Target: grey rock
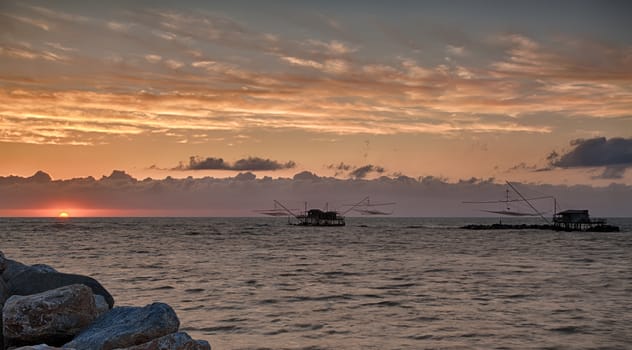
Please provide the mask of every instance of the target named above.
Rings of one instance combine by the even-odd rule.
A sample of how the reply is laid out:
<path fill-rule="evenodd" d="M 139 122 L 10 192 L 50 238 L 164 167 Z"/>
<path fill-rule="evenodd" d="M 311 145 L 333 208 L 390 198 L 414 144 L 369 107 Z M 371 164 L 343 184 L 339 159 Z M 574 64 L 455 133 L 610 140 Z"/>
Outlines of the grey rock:
<path fill-rule="evenodd" d="M 104 314 L 110 310 L 110 308 L 105 299 L 102 295 L 94 294 L 94 298 L 98 316 Z"/>
<path fill-rule="evenodd" d="M 9 259 L 4 259 L 4 268 L 2 272 L 2 279 L 7 282 L 16 276 L 29 269 L 29 266 L 13 260 Z"/>
<path fill-rule="evenodd" d="M 193 340 L 186 332 L 177 332 L 179 333 L 174 333 L 158 338 L 146 343 L 126 348 L 123 349 L 127 350 L 211 350 L 211 346 L 207 341 L 201 340 Z"/>
<path fill-rule="evenodd" d="M 2 311 L 5 301 L 9 298 L 8 289 L 3 279 L 1 277 L 0 280 L 0 350 L 4 350 L 3 333 L 2 329 L 3 327 L 1 311 Z"/>
<path fill-rule="evenodd" d="M 142 307 L 117 307 L 96 319 L 89 327 L 85 329 L 70 342 L 64 345 L 65 348 L 74 348 L 78 350 L 108 350 L 129 347 L 145 343 L 160 337 L 176 332 L 179 327 L 179 321 L 175 312 L 169 305 L 162 303 L 155 303 Z"/>
<path fill-rule="evenodd" d="M 14 295 L 7 300 L 2 311 L 4 337 L 6 346 L 19 346 L 43 343 L 51 345 L 61 345 L 70 340 L 83 329 L 92 323 L 97 316 L 97 312 L 92 291 L 89 287 L 81 284 L 75 284 L 36 294 L 25 296 Z"/>
<path fill-rule="evenodd" d="M 59 350 L 63 348 L 53 347 L 46 344 L 39 344 L 37 345 L 30 345 L 12 349 L 15 350 Z M 66 350 L 72 350 L 70 349 L 63 349 Z"/>
<path fill-rule="evenodd" d="M 4 280 L 0 278 L 0 310 L 1 310 L 4 303 L 9 297 L 10 296 L 9 292 L 8 287 L 4 281 Z"/>
<path fill-rule="evenodd" d="M 110 293 L 97 281 L 90 277 L 80 275 L 68 274 L 57 272 L 43 272 L 33 268 L 27 267 L 18 274 L 11 277 L 7 282 L 10 295 L 31 295 L 73 284 L 82 284 L 91 288 L 94 294 L 102 295 L 111 309 L 114 304 L 114 300 Z"/>
<path fill-rule="evenodd" d="M 32 267 L 30 268 L 34 269 L 39 272 L 58 272 L 57 270 L 50 266 L 45 264 L 35 264 L 30 266 Z"/>
<path fill-rule="evenodd" d="M 1 250 L 0 253 L 0 273 L 4 271 L 6 263 L 6 259 L 3 252 Z"/>

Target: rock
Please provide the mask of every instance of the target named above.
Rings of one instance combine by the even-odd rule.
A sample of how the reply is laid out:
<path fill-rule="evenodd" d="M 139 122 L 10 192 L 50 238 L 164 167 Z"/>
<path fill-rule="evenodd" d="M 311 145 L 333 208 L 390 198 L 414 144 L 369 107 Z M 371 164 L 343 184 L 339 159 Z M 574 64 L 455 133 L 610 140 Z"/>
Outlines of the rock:
<path fill-rule="evenodd" d="M 17 348 L 13 348 L 12 350 L 60 350 L 63 348 L 53 347 L 46 344 L 39 344 L 37 345 L 30 345 Z M 66 350 L 75 350 L 73 349 L 63 349 Z"/>
<path fill-rule="evenodd" d="M 45 264 L 35 264 L 30 266 L 32 267 L 30 268 L 34 269 L 39 272 L 58 272 L 57 270 L 50 266 Z"/>
<path fill-rule="evenodd" d="M 0 278 L 0 350 L 4 350 L 3 333 L 2 327 L 3 328 L 2 316 L 1 312 L 3 308 L 4 304 L 6 300 L 9 296 L 8 292 L 8 288 L 2 278 Z"/>
<path fill-rule="evenodd" d="M 9 297 L 10 296 L 9 292 L 8 287 L 4 281 L 4 280 L 0 278 L 0 310 L 1 310 L 4 303 Z"/>
<path fill-rule="evenodd" d="M 207 341 L 201 340 L 193 340 L 186 332 L 177 332 L 179 333 L 174 333 L 158 338 L 146 343 L 126 348 L 123 350 L 211 350 L 211 346 Z"/>
<path fill-rule="evenodd" d="M 0 252 L 0 272 L 1 274 L 4 270 L 6 265 L 6 259 L 3 252 L 1 250 Z"/>
<path fill-rule="evenodd" d="M 105 299 L 102 295 L 94 294 L 95 305 L 97 310 L 97 315 L 99 316 L 109 311 L 111 309 L 110 308 Z"/>
<path fill-rule="evenodd" d="M 6 346 L 19 346 L 43 343 L 54 345 L 61 345 L 70 340 L 83 329 L 92 323 L 97 316 L 97 312 L 92 291 L 89 287 L 81 284 L 75 284 L 40 293 L 26 296 L 13 295 L 7 300 L 3 309 L 3 331 Z"/>
<path fill-rule="evenodd" d="M 29 269 L 30 267 L 26 265 L 16 261 L 9 259 L 4 259 L 4 268 L 2 274 L 2 279 L 7 282 L 24 271 Z"/>
<path fill-rule="evenodd" d="M 27 267 L 18 274 L 11 277 L 7 282 L 10 295 L 28 295 L 35 294 L 73 284 L 82 284 L 91 288 L 94 294 L 102 295 L 111 309 L 114 304 L 114 300 L 110 293 L 97 281 L 89 277 L 80 275 L 68 274 L 57 272 L 44 272 L 34 268 Z"/>
<path fill-rule="evenodd" d="M 119 348 L 124 348 L 142 344 L 171 333 L 177 332 L 179 325 L 179 321 L 175 312 L 169 305 L 162 303 L 155 303 L 142 307 L 117 307 L 112 309 L 107 313 L 101 316 L 79 334 L 70 342 L 62 347 L 67 348 L 74 348 L 80 350 L 109 350 Z"/>

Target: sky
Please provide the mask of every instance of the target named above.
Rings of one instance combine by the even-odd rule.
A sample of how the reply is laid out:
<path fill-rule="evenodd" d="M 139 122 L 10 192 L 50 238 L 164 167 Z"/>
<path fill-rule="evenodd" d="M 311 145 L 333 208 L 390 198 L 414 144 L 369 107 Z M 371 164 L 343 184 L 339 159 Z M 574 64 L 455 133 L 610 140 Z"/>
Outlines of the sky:
<path fill-rule="evenodd" d="M 503 184 L 505 180 L 548 188 L 589 188 L 595 191 L 632 187 L 632 49 L 632 5 L 627 1 L 118 1 L 25 1 L 0 2 L 0 173 L 0 192 L 31 198 L 32 187 L 21 184 L 41 170 L 54 181 L 42 182 L 56 188 L 75 179 L 99 179 L 123 172 L 139 186 L 146 177 L 162 181 L 211 178 L 227 182 L 248 179 L 270 199 L 269 189 L 307 172 L 317 181 L 344 185 L 345 198 L 360 195 L 358 188 L 396 179 L 412 179 L 418 187 L 428 178 L 456 186 L 464 182 Z M 29 202 L 3 202 L 0 216 L 53 205 L 36 196 Z M 189 212 L 209 213 L 210 207 L 199 204 Z M 148 203 L 117 206 L 144 211 Z M 86 196 L 81 205 L 99 205 Z"/>

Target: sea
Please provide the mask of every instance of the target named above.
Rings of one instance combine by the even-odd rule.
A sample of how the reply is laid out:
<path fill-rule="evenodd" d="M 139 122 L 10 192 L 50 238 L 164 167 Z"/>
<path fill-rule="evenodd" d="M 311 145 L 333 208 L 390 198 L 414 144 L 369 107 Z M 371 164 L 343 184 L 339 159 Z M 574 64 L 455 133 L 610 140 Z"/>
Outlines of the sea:
<path fill-rule="evenodd" d="M 0 218 L 0 249 L 6 257 L 28 264 L 48 264 L 59 271 L 93 276 L 115 297 L 116 305 L 142 306 L 157 301 L 171 305 L 179 317 L 182 331 L 210 342 L 213 349 L 577 349 L 632 349 L 632 219 L 609 219 L 609 223 L 621 226 L 621 232 L 597 233 L 527 230 L 471 231 L 458 228 L 465 224 L 498 222 L 496 218 L 348 218 L 346 227 L 299 227 L 287 225 L 286 218 Z"/>

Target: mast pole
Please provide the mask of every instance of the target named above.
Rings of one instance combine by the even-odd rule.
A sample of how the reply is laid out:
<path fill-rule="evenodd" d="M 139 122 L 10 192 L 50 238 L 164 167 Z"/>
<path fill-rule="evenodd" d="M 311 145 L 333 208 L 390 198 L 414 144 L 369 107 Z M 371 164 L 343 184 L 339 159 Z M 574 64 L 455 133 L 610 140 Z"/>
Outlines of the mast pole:
<path fill-rule="evenodd" d="M 352 206 L 344 212 L 342 213 L 343 217 L 345 215 L 352 210 L 359 206 L 363 203 L 369 200 L 369 198 L 368 196 L 364 198 L 359 202 L 358 202 Z"/>
<path fill-rule="evenodd" d="M 277 204 L 281 207 L 289 214 L 292 216 L 296 217 L 298 216 L 291 211 L 278 201 L 276 200 L 274 200 L 275 205 L 277 205 Z"/>
<path fill-rule="evenodd" d="M 507 184 L 524 200 L 534 211 L 536 213 L 548 224 L 550 224 L 550 222 L 526 199 L 509 181 L 506 181 Z"/>

